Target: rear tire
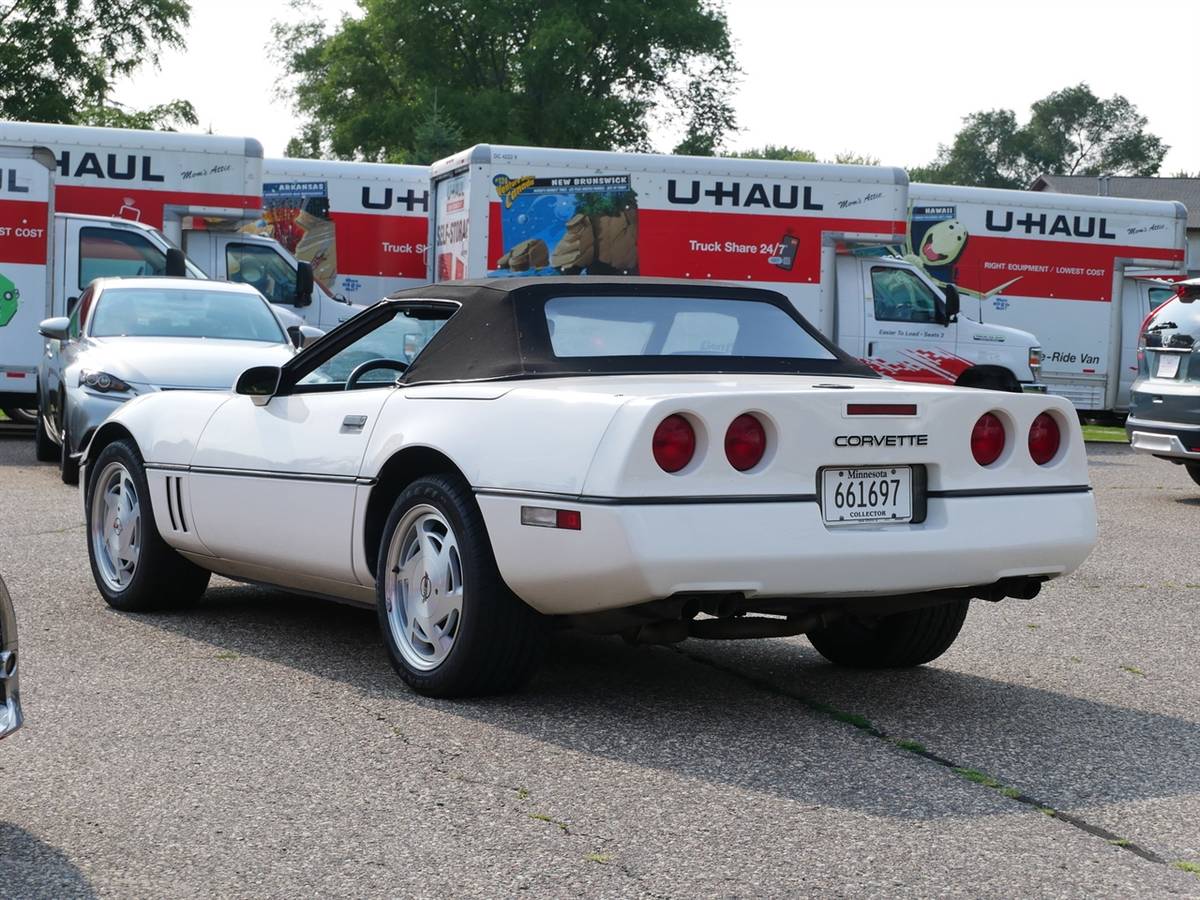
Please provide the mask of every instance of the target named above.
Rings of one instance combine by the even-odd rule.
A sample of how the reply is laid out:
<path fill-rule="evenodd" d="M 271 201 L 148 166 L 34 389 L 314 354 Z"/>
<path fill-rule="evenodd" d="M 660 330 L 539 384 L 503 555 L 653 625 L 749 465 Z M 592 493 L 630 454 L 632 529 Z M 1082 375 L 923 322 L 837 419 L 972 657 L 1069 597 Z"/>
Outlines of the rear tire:
<path fill-rule="evenodd" d="M 852 616 L 839 620 L 830 626 L 808 635 L 809 640 L 822 656 L 834 664 L 859 668 L 898 668 L 918 666 L 932 661 L 948 650 L 958 635 L 966 617 L 969 601 L 963 600 L 948 604 L 905 611 L 865 621 Z"/>
<path fill-rule="evenodd" d="M 1185 463 L 1185 467 L 1190 477 L 1198 485 L 1200 485 L 1200 464 L 1194 463 Z"/>
<path fill-rule="evenodd" d="M 89 556 L 95 583 L 108 605 L 120 611 L 135 612 L 176 609 L 199 601 L 208 584 L 210 573 L 189 562 L 164 542 L 156 528 L 148 484 L 140 455 L 130 441 L 117 441 L 105 447 L 89 470 L 85 504 Z"/>
<path fill-rule="evenodd" d="M 384 642 L 395 671 L 415 692 L 434 697 L 464 697 L 509 692 L 523 684 L 539 664 L 545 644 L 545 619 L 511 592 L 499 574 L 484 522 L 468 484 L 458 475 L 440 474 L 415 479 L 397 498 L 382 533 L 376 572 L 378 618 Z"/>

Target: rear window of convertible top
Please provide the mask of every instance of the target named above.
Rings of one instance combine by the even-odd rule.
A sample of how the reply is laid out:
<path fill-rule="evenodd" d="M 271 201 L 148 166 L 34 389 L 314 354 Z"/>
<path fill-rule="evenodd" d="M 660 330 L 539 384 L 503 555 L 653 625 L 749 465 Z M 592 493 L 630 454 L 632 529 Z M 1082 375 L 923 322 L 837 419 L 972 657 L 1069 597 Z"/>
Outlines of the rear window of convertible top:
<path fill-rule="evenodd" d="M 578 296 L 549 298 L 544 305 L 552 351 L 557 358 L 598 357 L 658 357 L 671 356 L 764 357 L 831 361 L 836 357 L 784 310 L 767 302 L 697 297 L 672 297 Z"/>

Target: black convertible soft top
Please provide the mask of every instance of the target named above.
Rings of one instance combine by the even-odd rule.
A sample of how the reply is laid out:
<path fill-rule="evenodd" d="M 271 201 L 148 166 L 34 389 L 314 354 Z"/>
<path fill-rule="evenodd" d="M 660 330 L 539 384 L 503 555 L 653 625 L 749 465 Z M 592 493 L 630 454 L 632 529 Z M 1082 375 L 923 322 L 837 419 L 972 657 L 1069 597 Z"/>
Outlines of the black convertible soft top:
<path fill-rule="evenodd" d="M 799 314 L 784 295 L 774 291 L 716 282 L 696 282 L 638 277 L 559 276 L 555 277 L 503 278 L 440 283 L 393 293 L 383 302 L 397 304 L 425 300 L 453 301 L 460 307 L 438 331 L 400 379 L 404 384 L 534 377 L 556 377 L 586 375 L 658 374 L 764 373 L 879 377 L 874 371 L 827 340 Z M 553 354 L 544 306 L 548 299 L 574 296 L 666 297 L 703 298 L 768 303 L 784 311 L 831 354 L 831 359 L 699 355 L 560 357 Z"/>

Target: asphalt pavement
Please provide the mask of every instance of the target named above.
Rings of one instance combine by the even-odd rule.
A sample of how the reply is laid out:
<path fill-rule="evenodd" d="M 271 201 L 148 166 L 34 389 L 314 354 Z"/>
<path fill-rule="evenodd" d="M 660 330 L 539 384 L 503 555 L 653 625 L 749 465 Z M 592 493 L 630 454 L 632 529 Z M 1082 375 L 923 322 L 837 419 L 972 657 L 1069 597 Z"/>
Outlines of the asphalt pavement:
<path fill-rule="evenodd" d="M 518 695 L 467 702 L 438 702 L 411 694 L 387 665 L 373 613 L 215 579 L 202 605 L 173 615 L 124 615 L 106 608 L 91 582 L 78 494 L 35 458 L 27 435 L 0 435 L 0 567 L 17 607 L 26 727 L 0 745 L 0 897 L 609 896 L 1015 897 L 1200 896 L 1200 579 L 1194 548 L 1200 534 L 1200 490 L 1181 469 L 1113 445 L 1091 445 L 1089 454 L 1101 519 L 1102 542 L 1079 573 L 1048 585 L 1036 600 L 973 604 L 962 637 L 941 660 L 911 672 L 860 673 L 832 668 L 802 639 L 631 647 L 617 639 L 559 633 L 541 674 Z"/>

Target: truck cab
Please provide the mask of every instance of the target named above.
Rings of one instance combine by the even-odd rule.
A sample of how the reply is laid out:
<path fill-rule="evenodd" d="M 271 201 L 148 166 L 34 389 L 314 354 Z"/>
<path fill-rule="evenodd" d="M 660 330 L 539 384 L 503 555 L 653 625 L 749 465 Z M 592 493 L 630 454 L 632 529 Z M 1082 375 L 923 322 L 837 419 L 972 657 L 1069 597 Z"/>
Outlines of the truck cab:
<path fill-rule="evenodd" d="M 213 278 L 251 284 L 264 294 L 271 303 L 294 313 L 311 326 L 327 330 L 363 309 L 342 298 L 332 296 L 318 283 L 313 281 L 311 264 L 300 262 L 274 239 L 240 232 L 188 230 L 183 233 L 185 251 L 188 257 Z"/>
<path fill-rule="evenodd" d="M 1005 326 L 983 323 L 961 310 L 957 290 L 940 288 L 920 270 L 901 258 L 844 252 L 837 255 L 837 343 L 856 355 L 881 374 L 909 381 L 972 386 L 1014 391 L 1044 391 L 1039 383 L 1040 349 L 1036 338 L 1028 332 Z"/>

